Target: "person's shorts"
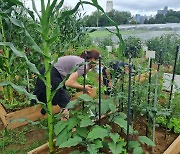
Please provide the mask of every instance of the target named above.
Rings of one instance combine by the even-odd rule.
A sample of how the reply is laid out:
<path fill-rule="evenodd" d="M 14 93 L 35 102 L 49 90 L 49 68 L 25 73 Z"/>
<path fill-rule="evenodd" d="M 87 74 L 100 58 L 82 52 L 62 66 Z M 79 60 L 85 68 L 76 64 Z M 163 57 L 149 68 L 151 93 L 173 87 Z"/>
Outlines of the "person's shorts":
<path fill-rule="evenodd" d="M 64 85 L 62 88 L 58 89 L 58 90 L 52 100 L 52 104 L 54 105 L 58 105 L 62 108 L 65 108 L 67 104 L 68 104 L 70 100 L 70 96 L 68 94 L 66 90 L 66 88 Z M 36 95 L 38 100 L 42 102 L 47 103 L 46 96 L 46 87 L 43 81 L 38 77 L 36 83 L 34 91 L 34 93 L 32 94 Z M 63 80 L 60 74 L 57 70 L 57 69 L 53 67 L 51 71 L 51 79 L 52 91 L 56 89 L 58 86 Z M 40 70 L 40 73 L 43 74 L 45 73 L 45 69 L 44 68 Z"/>

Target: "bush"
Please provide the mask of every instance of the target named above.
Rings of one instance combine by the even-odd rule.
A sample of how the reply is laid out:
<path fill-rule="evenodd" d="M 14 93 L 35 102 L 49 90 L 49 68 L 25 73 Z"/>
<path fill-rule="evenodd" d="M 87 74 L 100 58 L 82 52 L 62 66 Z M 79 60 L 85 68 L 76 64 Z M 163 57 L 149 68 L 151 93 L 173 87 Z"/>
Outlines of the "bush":
<path fill-rule="evenodd" d="M 125 55 L 127 58 L 131 55 L 132 58 L 137 58 L 141 57 L 142 53 L 141 47 L 142 49 L 142 43 L 140 39 L 141 38 L 131 37 L 131 36 L 124 40 L 125 42 Z"/>
<path fill-rule="evenodd" d="M 180 42 L 180 35 L 176 34 L 167 34 L 159 37 L 153 38 L 147 41 L 146 44 L 147 45 L 149 50 L 153 50 L 156 51 L 156 55 L 155 60 L 158 61 L 159 59 L 161 49 L 162 51 L 162 57 L 161 62 L 164 64 L 172 65 L 174 63 L 176 47 Z"/>

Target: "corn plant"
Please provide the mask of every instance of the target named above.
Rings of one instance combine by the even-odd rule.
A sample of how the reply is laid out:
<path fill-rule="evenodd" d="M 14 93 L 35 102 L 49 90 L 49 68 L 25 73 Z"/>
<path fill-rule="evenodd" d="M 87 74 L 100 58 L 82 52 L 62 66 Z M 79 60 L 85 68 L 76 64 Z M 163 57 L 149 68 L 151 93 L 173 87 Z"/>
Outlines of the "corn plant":
<path fill-rule="evenodd" d="M 32 12 L 25 8 L 24 7 L 22 3 L 17 0 L 12 0 L 14 4 L 18 5 L 22 7 L 27 11 L 34 21 L 34 25 L 39 32 L 41 37 L 42 42 L 43 43 L 38 45 L 35 41 L 30 35 L 22 21 L 12 17 L 6 16 L 6 18 L 10 20 L 13 24 L 19 27 L 23 30 L 25 35 L 28 40 L 34 51 L 34 52 L 38 52 L 41 57 L 43 57 L 43 59 L 45 70 L 45 74 L 44 76 L 40 74 L 35 65 L 29 61 L 28 57 L 26 56 L 25 52 L 21 51 L 18 51 L 11 42 L 7 42 L 4 40 L 0 44 L 0 45 L 8 47 L 15 55 L 25 60 L 27 65 L 33 73 L 37 74 L 44 82 L 46 86 L 46 95 L 48 114 L 48 118 L 49 140 L 49 144 L 50 152 L 53 152 L 53 127 L 52 106 L 52 102 L 53 96 L 54 96 L 57 89 L 61 88 L 62 87 L 64 82 L 61 83 L 55 91 L 51 92 L 51 83 L 50 72 L 53 65 L 57 60 L 63 53 L 71 43 L 73 41 L 77 40 L 77 39 L 80 34 L 77 34 L 74 39 L 67 44 L 61 49 L 61 52 L 58 52 L 57 56 L 51 64 L 52 58 L 51 59 L 52 54 L 50 49 L 52 45 L 57 39 L 59 31 L 59 23 L 60 23 L 67 17 L 75 13 L 81 5 L 86 4 L 91 5 L 96 7 L 100 10 L 105 13 L 103 9 L 98 4 L 96 0 L 92 0 L 92 4 L 91 2 L 83 1 L 79 1 L 73 9 L 60 12 L 58 11 L 62 8 L 64 1 L 65 0 L 61 0 L 59 3 L 57 0 L 53 0 L 53 1 L 48 0 L 47 4 L 46 5 L 44 0 L 41 0 L 41 14 L 37 11 L 35 2 L 36 1 L 32 0 L 32 3 L 33 9 L 37 16 L 39 21 L 39 23 L 37 23 Z M 29 98 L 38 100 L 37 99 L 34 95 L 28 93 L 23 87 L 15 85 L 15 84 L 8 80 L 3 82 L 0 85 L 5 86 L 7 86 L 11 85 L 17 91 L 25 93 Z M 116 26 L 117 30 L 117 35 L 120 39 L 123 46 L 123 42 L 117 26 L 108 16 L 106 17 Z"/>

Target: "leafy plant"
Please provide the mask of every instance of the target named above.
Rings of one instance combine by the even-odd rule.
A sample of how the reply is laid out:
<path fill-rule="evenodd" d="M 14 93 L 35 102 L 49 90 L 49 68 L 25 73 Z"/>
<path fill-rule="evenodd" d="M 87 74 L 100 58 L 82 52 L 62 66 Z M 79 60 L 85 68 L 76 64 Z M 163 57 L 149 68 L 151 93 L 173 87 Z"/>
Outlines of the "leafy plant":
<path fill-rule="evenodd" d="M 170 118 L 170 119 L 167 125 L 168 129 L 172 130 L 176 133 L 180 133 L 180 118 Z M 167 120 L 166 117 L 158 117 L 157 119 L 157 123 L 158 123 L 163 126 L 166 127 Z"/>
<path fill-rule="evenodd" d="M 142 46 L 142 43 L 140 39 L 138 38 L 133 37 L 129 37 L 123 41 L 125 41 L 125 56 L 128 58 L 130 56 L 133 58 L 137 58 L 142 56 L 142 48 L 141 50 Z"/>

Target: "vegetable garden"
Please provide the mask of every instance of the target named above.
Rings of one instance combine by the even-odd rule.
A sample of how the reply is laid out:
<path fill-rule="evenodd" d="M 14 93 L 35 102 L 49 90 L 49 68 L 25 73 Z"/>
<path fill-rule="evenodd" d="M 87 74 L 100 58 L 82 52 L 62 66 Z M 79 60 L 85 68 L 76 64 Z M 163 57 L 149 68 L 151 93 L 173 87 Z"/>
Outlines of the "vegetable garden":
<path fill-rule="evenodd" d="M 143 153 L 163 153 L 179 135 L 180 131 L 180 87 L 178 84 L 178 77 L 180 69 L 179 50 L 180 38 L 178 34 L 170 35 L 164 35 L 147 41 L 143 43 L 140 39 L 131 37 L 123 40 L 117 24 L 107 16 L 103 8 L 99 5 L 97 0 L 87 1 L 79 1 L 74 8 L 69 8 L 63 7 L 64 0 L 58 1 L 57 0 L 47 1 L 41 0 L 41 11 L 39 12 L 36 7 L 36 1 L 32 0 L 33 10 L 26 8 L 22 2 L 18 0 L 0 0 L 0 131 L 0 152 L 3 153 L 69 153 L 73 154 L 82 153 L 111 153 L 115 154 L 128 153 L 138 154 Z M 76 71 L 78 67 L 75 67 L 65 78 L 53 92 L 51 89 L 51 83 L 50 70 L 57 61 L 59 57 L 66 55 L 79 55 L 84 50 L 94 49 L 95 48 L 102 52 L 99 60 L 97 69 L 87 73 L 77 81 L 83 85 L 91 84 L 95 91 L 92 96 L 67 87 L 71 100 L 66 107 L 69 111 L 69 117 L 60 111 L 60 107 L 52 106 L 52 100 L 56 92 L 59 88 L 63 87 L 70 74 Z M 107 28 L 106 30 L 117 37 L 120 42 L 116 42 L 117 47 L 110 52 L 105 47 L 114 44 L 109 35 L 103 40 L 93 40 L 89 34 L 93 35 L 96 30 L 84 27 L 83 17 L 79 12 L 79 8 L 85 5 L 90 5 L 96 7 L 98 11 L 102 12 L 108 20 L 116 29 L 112 31 Z M 112 87 L 110 96 L 103 95 L 106 88 L 101 82 L 103 65 L 108 67 L 109 62 L 113 60 L 119 60 L 127 63 L 129 68 L 129 73 L 127 74 L 124 69 L 121 70 L 120 77 L 116 78 L 116 72 L 109 67 L 112 77 Z M 46 86 L 47 106 L 43 103 L 39 101 L 33 93 L 35 82 L 37 77 L 44 81 Z M 165 73 L 171 74 L 168 87 L 164 85 L 163 78 Z M 39 71 L 41 67 L 45 67 L 45 75 L 41 75 Z M 46 116 L 40 113 L 41 107 L 47 111 Z M 156 50 L 155 57 L 147 54 Z M 180 152 L 179 146 L 175 146 L 173 150 Z M 31 104 L 32 99 L 36 100 L 38 104 Z M 84 66 L 87 63 L 85 58 Z"/>

